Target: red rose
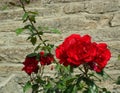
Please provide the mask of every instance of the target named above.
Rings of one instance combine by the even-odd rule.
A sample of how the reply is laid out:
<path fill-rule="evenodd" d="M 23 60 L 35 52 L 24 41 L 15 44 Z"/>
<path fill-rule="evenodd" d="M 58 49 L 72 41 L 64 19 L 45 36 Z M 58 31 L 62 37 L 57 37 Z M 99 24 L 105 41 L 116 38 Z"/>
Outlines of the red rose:
<path fill-rule="evenodd" d="M 53 55 L 49 53 L 47 54 L 43 53 L 45 52 L 40 52 L 40 61 L 41 65 L 47 65 L 51 64 L 54 59 Z"/>
<path fill-rule="evenodd" d="M 57 47 L 56 52 L 56 56 L 59 60 L 60 58 L 60 63 L 66 66 L 70 65 L 73 66 L 79 66 L 81 64 L 91 62 L 94 58 L 94 57 L 96 54 L 96 44 L 92 43 L 91 42 L 91 37 L 88 35 L 86 35 L 82 37 L 80 35 L 76 34 L 72 34 L 72 35 L 66 38 L 62 44 Z"/>
<path fill-rule="evenodd" d="M 23 62 L 24 66 L 22 70 L 24 70 L 27 74 L 31 75 L 32 71 L 33 72 L 37 73 L 38 71 L 38 67 L 39 69 L 38 64 L 38 60 L 37 62 L 36 57 L 26 57 L 25 61 Z"/>
<path fill-rule="evenodd" d="M 97 44 L 97 54 L 93 62 L 90 63 L 90 67 L 97 72 L 101 72 L 104 67 L 106 66 L 108 61 L 110 60 L 111 54 L 108 48 L 107 49 L 107 45 L 104 43 L 99 43 L 101 44 Z"/>

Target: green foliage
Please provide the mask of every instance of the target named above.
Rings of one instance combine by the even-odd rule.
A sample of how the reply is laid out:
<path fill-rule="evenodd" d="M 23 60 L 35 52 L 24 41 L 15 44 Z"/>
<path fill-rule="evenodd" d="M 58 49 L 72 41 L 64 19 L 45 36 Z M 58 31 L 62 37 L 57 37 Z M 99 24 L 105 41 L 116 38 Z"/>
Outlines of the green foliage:
<path fill-rule="evenodd" d="M 120 60 L 120 55 L 118 55 L 118 60 Z"/>
<path fill-rule="evenodd" d="M 23 28 L 19 28 L 17 29 L 16 30 L 16 34 L 19 35 L 25 30 Z"/>
<path fill-rule="evenodd" d="M 28 5 L 30 2 L 30 0 L 22 0 L 22 1 L 27 3 Z"/>
<path fill-rule="evenodd" d="M 34 71 L 30 77 L 30 80 L 27 82 L 23 88 L 24 93 L 31 88 L 32 89 L 32 93 L 38 93 L 41 91 L 44 93 L 78 93 L 78 91 L 82 91 L 84 93 L 111 93 L 105 88 L 100 88 L 95 82 L 96 79 L 100 81 L 102 80 L 98 78 L 97 75 L 102 77 L 104 80 L 108 78 L 110 76 L 103 71 L 102 71 L 96 75 L 96 73 L 92 73 L 88 67 L 87 64 L 84 64 L 83 67 L 79 68 L 80 73 L 75 73 L 76 68 L 69 65 L 70 66 L 65 66 L 62 64 L 57 63 L 57 61 L 55 61 L 56 66 L 55 69 L 56 71 L 54 76 L 48 76 L 44 74 L 44 67 L 43 65 L 39 65 L 39 69 L 38 73 L 34 73 Z M 40 51 L 45 51 L 44 56 L 46 56 L 46 54 L 51 53 L 52 55 L 52 50 L 54 49 L 54 45 L 52 44 L 48 44 L 50 43 L 46 42 L 50 40 L 43 40 L 42 36 L 44 35 L 45 31 L 50 31 L 48 32 L 59 34 L 60 32 L 60 31 L 54 28 L 38 26 L 37 28 L 35 25 L 36 21 L 36 17 L 38 14 L 37 12 L 29 11 L 26 10 L 24 3 L 30 4 L 30 0 L 20 0 L 21 2 L 21 6 L 23 9 L 24 13 L 22 17 L 23 24 L 24 23 L 28 22 L 27 23 L 23 28 L 19 28 L 16 30 L 16 34 L 18 35 L 22 33 L 24 30 L 28 31 L 29 35 L 30 36 L 26 39 L 29 40 L 32 44 L 34 47 L 35 45 L 34 52 L 27 55 L 29 57 L 36 57 L 37 60 L 41 61 L 40 58 Z M 120 79 L 118 79 L 117 84 L 120 84 Z M 38 38 L 40 42 L 38 43 L 37 44 Z"/>
<path fill-rule="evenodd" d="M 120 76 L 118 76 L 116 83 L 116 84 L 120 85 Z"/>
<path fill-rule="evenodd" d="M 86 90 L 85 89 L 84 93 L 100 93 L 98 92 L 98 88 L 97 85 L 93 82 L 95 81 L 89 78 L 84 77 L 83 80 L 87 85 L 88 86 Z"/>
<path fill-rule="evenodd" d="M 52 28 L 48 30 L 52 31 L 51 32 L 58 34 L 60 34 L 60 31 L 58 29 Z"/>
<path fill-rule="evenodd" d="M 28 30 L 31 34 L 31 36 L 34 36 L 35 31 L 34 33 L 34 31 L 35 29 L 33 25 L 29 24 L 27 25 L 26 26 L 25 24 L 24 29 Z"/>
<path fill-rule="evenodd" d="M 37 40 L 38 39 L 34 36 L 30 38 L 30 42 L 34 45 L 36 44 Z"/>
<path fill-rule="evenodd" d="M 38 51 L 40 49 L 41 45 L 41 43 L 39 44 L 35 47 L 34 52 Z"/>
<path fill-rule="evenodd" d="M 39 55 L 36 53 L 31 53 L 27 55 L 29 57 L 33 57 Z"/>
<path fill-rule="evenodd" d="M 29 81 L 28 81 L 23 88 L 23 92 L 25 93 L 30 89 L 32 88 L 31 82 Z"/>
<path fill-rule="evenodd" d="M 104 70 L 100 71 L 102 72 L 96 73 L 99 75 L 105 80 L 109 79 L 108 78 L 108 77 L 112 79 L 107 73 L 106 74 Z"/>
<path fill-rule="evenodd" d="M 32 85 L 32 87 L 33 93 L 38 93 L 39 85 L 37 84 L 36 84 Z"/>
<path fill-rule="evenodd" d="M 102 89 L 101 93 L 112 93 L 106 89 L 107 88 L 102 88 Z"/>
<path fill-rule="evenodd" d="M 8 9 L 8 5 L 4 5 L 0 7 L 0 11 L 1 9 L 3 11 Z"/>
<path fill-rule="evenodd" d="M 22 18 L 23 22 L 26 22 L 27 21 L 29 17 L 28 13 L 25 12 Z"/>

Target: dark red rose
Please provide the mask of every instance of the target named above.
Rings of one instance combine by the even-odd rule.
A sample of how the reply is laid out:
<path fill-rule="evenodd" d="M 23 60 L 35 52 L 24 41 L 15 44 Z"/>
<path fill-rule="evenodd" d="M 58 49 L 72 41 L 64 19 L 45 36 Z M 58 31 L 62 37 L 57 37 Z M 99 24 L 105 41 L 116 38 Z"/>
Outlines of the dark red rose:
<path fill-rule="evenodd" d="M 25 61 L 23 62 L 24 66 L 22 70 L 23 70 L 29 75 L 31 75 L 32 71 L 33 72 L 37 73 L 39 68 L 38 65 L 38 60 L 37 62 L 36 57 L 26 57 Z"/>
<path fill-rule="evenodd" d="M 97 44 L 97 54 L 93 62 L 90 63 L 90 67 L 97 72 L 101 72 L 102 70 L 107 64 L 110 59 L 111 55 L 110 50 L 108 49 L 106 44 L 104 43 L 99 43 L 101 44 Z"/>
<path fill-rule="evenodd" d="M 47 54 L 43 53 L 45 52 L 40 52 L 40 61 L 41 65 L 47 65 L 51 64 L 54 59 L 53 55 L 49 53 Z"/>
<path fill-rule="evenodd" d="M 95 43 L 91 43 L 91 37 L 88 35 L 86 35 L 82 37 L 80 35 L 76 34 L 73 34 L 71 35 L 65 39 L 63 43 L 56 48 L 56 56 L 59 60 L 60 58 L 60 63 L 66 66 L 70 65 L 73 66 L 79 66 L 80 64 L 87 63 L 92 61 L 96 55 L 96 45 Z"/>

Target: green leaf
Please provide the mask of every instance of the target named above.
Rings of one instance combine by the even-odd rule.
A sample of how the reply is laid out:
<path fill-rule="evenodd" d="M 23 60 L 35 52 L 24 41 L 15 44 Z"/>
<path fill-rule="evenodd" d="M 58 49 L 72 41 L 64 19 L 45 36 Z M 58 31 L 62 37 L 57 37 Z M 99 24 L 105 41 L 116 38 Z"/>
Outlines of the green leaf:
<path fill-rule="evenodd" d="M 45 85 L 45 89 L 49 89 L 52 88 L 52 84 L 49 82 Z"/>
<path fill-rule="evenodd" d="M 26 22 L 27 21 L 29 17 L 28 13 L 24 13 L 23 17 L 22 18 L 23 22 Z"/>
<path fill-rule="evenodd" d="M 57 63 L 55 68 L 58 72 L 60 70 L 61 66 L 62 65 L 58 63 L 58 65 Z"/>
<path fill-rule="evenodd" d="M 30 3 L 30 0 L 22 0 L 22 2 L 24 2 L 28 4 Z"/>
<path fill-rule="evenodd" d="M 104 71 L 103 69 L 102 71 L 96 74 L 101 75 L 99 76 L 103 77 L 104 81 L 105 80 L 109 77 L 108 76 Z"/>
<path fill-rule="evenodd" d="M 32 87 L 34 93 L 38 93 L 39 85 L 38 84 L 34 84 Z"/>
<path fill-rule="evenodd" d="M 59 30 L 54 28 L 55 29 L 50 29 L 51 32 L 58 34 L 60 34 L 60 31 Z"/>
<path fill-rule="evenodd" d="M 36 34 L 40 35 L 43 35 L 43 32 L 41 31 Z"/>
<path fill-rule="evenodd" d="M 16 33 L 17 35 L 21 34 L 24 30 L 23 28 L 18 28 L 17 30 L 16 28 Z"/>
<path fill-rule="evenodd" d="M 28 5 L 30 2 L 30 0 L 24 0 Z"/>
<path fill-rule="evenodd" d="M 47 84 L 46 83 L 46 81 L 42 80 L 41 77 L 37 77 L 36 82 L 40 84 L 41 85 Z"/>
<path fill-rule="evenodd" d="M 69 85 L 63 93 L 74 93 L 73 90 L 75 91 L 77 89 L 74 89 L 75 85 L 71 85 L 73 84 Z M 77 93 L 76 91 L 75 93 Z"/>
<path fill-rule="evenodd" d="M 38 15 L 38 14 L 37 10 L 36 12 L 34 11 L 35 12 L 31 11 L 28 11 L 29 14 Z"/>
<path fill-rule="evenodd" d="M 73 89 L 72 93 L 77 93 L 78 89 L 77 91 L 77 86 L 75 85 Z"/>
<path fill-rule="evenodd" d="M 63 90 L 64 90 L 66 86 L 65 87 L 65 83 L 62 83 L 65 81 L 59 81 L 57 85 L 58 89 Z"/>
<path fill-rule="evenodd" d="M 54 46 L 55 45 L 49 44 L 46 46 L 46 50 L 51 51 L 52 51 L 52 50 Z"/>
<path fill-rule="evenodd" d="M 0 10 L 4 11 L 4 10 L 8 9 L 8 5 L 7 4 L 3 6 L 2 6 Z M 10 5 L 10 2 L 9 3 Z"/>
<path fill-rule="evenodd" d="M 101 75 L 99 76 L 103 77 L 104 81 L 105 80 L 109 78 L 112 80 L 114 80 L 110 77 L 112 76 L 110 76 L 103 70 L 100 72 L 96 74 Z"/>
<path fill-rule="evenodd" d="M 84 93 L 85 93 L 89 92 L 87 93 L 98 93 L 98 88 L 96 84 L 95 85 L 94 81 L 88 78 L 83 78 L 84 82 L 87 84 L 88 88 L 87 89 Z M 87 92 L 86 92 L 86 91 L 87 91 Z"/>
<path fill-rule="evenodd" d="M 112 93 L 105 88 L 102 88 L 102 93 Z"/>
<path fill-rule="evenodd" d="M 29 31 L 33 33 L 33 31 L 36 29 L 31 25 L 27 25 L 23 27 L 25 28 L 23 29 L 28 29 Z"/>
<path fill-rule="evenodd" d="M 105 74 L 103 70 L 101 72 L 97 72 L 98 75 L 104 76 L 104 74 Z"/>
<path fill-rule="evenodd" d="M 31 21 L 33 22 L 36 23 L 35 16 L 36 15 L 29 15 L 30 22 Z"/>
<path fill-rule="evenodd" d="M 33 57 L 39 55 L 36 53 L 30 53 L 32 54 L 28 54 L 27 57 Z"/>
<path fill-rule="evenodd" d="M 25 93 L 26 92 L 31 88 L 32 88 L 31 82 L 29 81 L 28 81 L 23 88 L 23 92 Z"/>
<path fill-rule="evenodd" d="M 35 37 L 31 37 L 30 43 L 31 42 L 34 46 L 36 44 L 37 40 L 37 38 Z"/>
<path fill-rule="evenodd" d="M 98 89 L 96 85 L 94 83 L 91 85 L 89 85 L 89 92 L 92 93 L 98 93 Z"/>
<path fill-rule="evenodd" d="M 118 55 L 118 60 L 120 60 L 120 55 Z"/>
<path fill-rule="evenodd" d="M 71 84 L 76 78 L 70 78 L 70 76 L 66 82 L 67 85 Z"/>
<path fill-rule="evenodd" d="M 120 85 L 120 76 L 118 76 L 116 83 L 116 84 Z"/>
<path fill-rule="evenodd" d="M 44 43 L 48 41 L 50 40 L 45 40 L 43 41 Z"/>

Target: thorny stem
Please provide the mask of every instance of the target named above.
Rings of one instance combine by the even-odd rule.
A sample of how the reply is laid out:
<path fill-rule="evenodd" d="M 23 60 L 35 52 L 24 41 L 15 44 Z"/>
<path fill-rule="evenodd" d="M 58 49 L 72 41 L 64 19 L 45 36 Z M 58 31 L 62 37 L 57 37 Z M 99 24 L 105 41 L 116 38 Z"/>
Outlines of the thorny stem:
<path fill-rule="evenodd" d="M 39 38 L 42 42 L 44 45 L 45 46 L 47 46 L 45 42 L 44 42 L 42 38 L 39 34 L 39 32 L 36 28 L 33 22 L 31 21 L 29 16 L 28 15 L 28 19 L 31 24 L 34 28 Z M 24 12 L 27 13 L 26 9 L 25 8 L 24 4 L 22 0 L 19 0 L 21 4 L 21 6 Z"/>

